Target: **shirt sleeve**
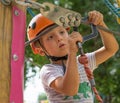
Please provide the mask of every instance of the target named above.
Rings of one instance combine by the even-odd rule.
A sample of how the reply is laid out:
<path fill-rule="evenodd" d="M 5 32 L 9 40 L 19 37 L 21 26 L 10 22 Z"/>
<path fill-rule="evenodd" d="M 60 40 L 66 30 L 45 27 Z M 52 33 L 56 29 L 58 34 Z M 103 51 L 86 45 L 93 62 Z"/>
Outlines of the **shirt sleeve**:
<path fill-rule="evenodd" d="M 47 66 L 43 66 L 43 68 L 41 70 L 40 74 L 40 78 L 41 78 L 44 85 L 50 86 L 50 85 L 53 81 L 59 77 L 63 76 L 63 72 L 59 67 L 52 65 L 45 65 Z"/>
<path fill-rule="evenodd" d="M 91 52 L 93 53 L 86 53 L 86 54 L 88 58 L 88 66 L 93 70 L 97 68 L 95 55 L 95 52 Z"/>

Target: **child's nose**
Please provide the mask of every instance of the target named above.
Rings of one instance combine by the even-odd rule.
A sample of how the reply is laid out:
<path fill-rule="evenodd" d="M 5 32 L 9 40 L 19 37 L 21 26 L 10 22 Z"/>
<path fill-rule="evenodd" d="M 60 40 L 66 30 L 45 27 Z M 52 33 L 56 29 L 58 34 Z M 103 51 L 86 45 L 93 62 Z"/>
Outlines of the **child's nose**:
<path fill-rule="evenodd" d="M 63 39 L 62 35 L 58 34 L 57 33 L 56 39 L 58 42 L 62 40 Z"/>

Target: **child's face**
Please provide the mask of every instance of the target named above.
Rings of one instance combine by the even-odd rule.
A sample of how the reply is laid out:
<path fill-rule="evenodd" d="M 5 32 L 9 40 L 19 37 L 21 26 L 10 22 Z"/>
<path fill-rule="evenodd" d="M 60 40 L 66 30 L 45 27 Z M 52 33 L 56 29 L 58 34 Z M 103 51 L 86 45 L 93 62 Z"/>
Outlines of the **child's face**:
<path fill-rule="evenodd" d="M 59 26 L 57 27 L 46 34 L 42 36 L 41 35 L 42 43 L 48 54 L 48 55 L 53 56 L 59 57 L 64 56 L 67 54 L 68 54 L 68 32 L 62 27 Z"/>

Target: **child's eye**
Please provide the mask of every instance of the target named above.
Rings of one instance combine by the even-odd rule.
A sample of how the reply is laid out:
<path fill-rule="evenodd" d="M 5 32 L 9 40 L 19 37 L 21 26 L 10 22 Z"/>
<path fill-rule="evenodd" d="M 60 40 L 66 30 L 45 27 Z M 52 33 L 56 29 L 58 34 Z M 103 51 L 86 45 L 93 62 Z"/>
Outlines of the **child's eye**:
<path fill-rule="evenodd" d="M 50 40 L 54 37 L 52 35 L 47 38 L 49 40 Z"/>
<path fill-rule="evenodd" d="M 64 34 L 66 32 L 64 31 L 60 31 L 60 34 Z"/>

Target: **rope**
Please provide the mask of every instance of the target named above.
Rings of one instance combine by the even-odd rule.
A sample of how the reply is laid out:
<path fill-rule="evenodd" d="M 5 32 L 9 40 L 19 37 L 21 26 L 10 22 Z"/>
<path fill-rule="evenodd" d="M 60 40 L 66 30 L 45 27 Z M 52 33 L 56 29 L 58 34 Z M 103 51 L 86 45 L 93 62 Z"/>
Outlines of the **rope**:
<path fill-rule="evenodd" d="M 97 28 L 106 32 L 114 34 L 120 36 L 120 32 L 117 32 L 109 29 L 101 26 L 97 26 Z"/>
<path fill-rule="evenodd" d="M 97 99 L 99 103 L 103 103 L 103 101 L 98 92 L 95 86 L 95 82 L 93 74 L 91 70 L 88 66 L 88 62 L 87 57 L 86 55 L 81 55 L 81 56 L 79 60 L 80 63 L 83 64 L 88 78 L 90 82 L 92 89 L 96 97 L 96 99 Z"/>
<path fill-rule="evenodd" d="M 40 68 L 42 67 L 38 64 L 32 61 L 30 58 L 26 57 L 25 56 L 25 61 L 29 61 L 31 64 Z"/>
<path fill-rule="evenodd" d="M 116 0 L 117 3 L 119 8 L 119 14 L 120 12 L 120 0 Z M 117 17 L 117 21 L 120 25 L 120 17 Z"/>
<path fill-rule="evenodd" d="M 119 10 L 119 8 L 114 7 L 110 2 L 109 0 L 104 0 L 104 1 L 107 6 L 113 13 L 119 17 L 120 17 L 120 13 L 118 12 Z"/>
<path fill-rule="evenodd" d="M 27 10 L 30 14 L 33 18 L 35 15 L 32 11 L 31 8 L 28 7 Z"/>
<path fill-rule="evenodd" d="M 117 21 L 120 25 L 120 0 L 116 0 L 116 4 L 117 3 L 119 8 L 114 7 L 110 2 L 109 0 L 104 0 L 104 1 L 107 6 L 117 17 Z"/>

